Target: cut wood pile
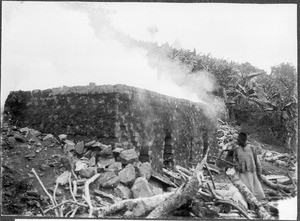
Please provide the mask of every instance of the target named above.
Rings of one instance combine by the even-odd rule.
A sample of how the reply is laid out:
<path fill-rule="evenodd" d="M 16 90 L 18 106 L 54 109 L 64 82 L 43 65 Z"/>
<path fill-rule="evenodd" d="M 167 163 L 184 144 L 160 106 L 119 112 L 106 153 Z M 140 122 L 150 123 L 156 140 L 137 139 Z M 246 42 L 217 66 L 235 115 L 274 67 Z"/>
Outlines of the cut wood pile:
<path fill-rule="evenodd" d="M 291 171 L 295 171 L 296 169 L 296 163 L 297 161 L 296 156 L 286 153 L 279 153 L 275 151 L 266 150 L 262 155 L 262 157 L 264 161 L 270 162 L 279 167 L 283 167 L 282 166 L 286 167 Z"/>
<path fill-rule="evenodd" d="M 61 154 L 56 156 L 61 164 L 61 169 L 56 176 L 55 183 L 52 188 L 46 188 L 42 177 L 37 173 L 38 168 L 31 168 L 31 174 L 38 182 L 42 189 L 46 204 L 40 205 L 42 216 L 66 217 L 132 218 L 136 217 L 157 218 L 178 216 L 183 217 L 220 218 L 245 218 L 249 219 L 256 218 L 270 219 L 272 213 L 269 207 L 259 202 L 251 192 L 240 181 L 234 170 L 227 171 L 227 183 L 215 181 L 216 176 L 225 175 L 223 171 L 213 163 L 206 161 L 207 154 L 195 168 L 185 168 L 175 164 L 173 170 L 164 168 L 162 173 L 158 173 L 152 170 L 149 162 L 141 163 L 134 149 L 127 149 L 104 144 L 97 141 L 85 142 L 81 141 L 76 143 L 68 139 L 67 135 L 61 134 L 56 138 L 50 134 L 43 134 L 35 130 L 27 128 L 14 128 L 6 133 L 5 142 L 8 148 L 14 148 L 18 145 L 30 145 L 36 148 L 32 155 L 23 156 L 30 160 L 34 159 L 37 153 L 44 149 L 57 145 L 61 148 Z M 224 123 L 220 127 L 223 132 L 219 140 L 221 148 L 225 150 L 224 146 L 230 147 L 229 142 L 233 143 L 236 132 Z M 291 193 L 291 188 L 288 188 L 284 182 L 279 182 L 281 177 L 272 177 L 264 176 L 272 187 L 285 193 L 287 198 Z M 248 203 L 254 205 L 253 210 L 248 208 Z M 276 178 L 277 183 L 273 182 Z"/>

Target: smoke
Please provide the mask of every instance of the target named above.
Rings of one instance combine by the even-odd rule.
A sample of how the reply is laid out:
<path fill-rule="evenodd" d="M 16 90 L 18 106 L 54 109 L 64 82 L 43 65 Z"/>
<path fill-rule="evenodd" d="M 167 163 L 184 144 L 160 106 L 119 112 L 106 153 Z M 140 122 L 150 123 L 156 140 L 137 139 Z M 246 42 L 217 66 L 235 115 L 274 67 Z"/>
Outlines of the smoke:
<path fill-rule="evenodd" d="M 114 30 L 107 19 L 109 15 L 95 3 L 65 3 L 61 4 L 52 2 L 3 2 L 2 45 L 2 57 L 1 106 L 2 108 L 9 91 L 24 90 L 44 89 L 62 86 L 88 85 L 92 81 L 98 85 L 107 84 L 124 84 L 154 91 L 167 95 L 197 102 L 206 107 L 206 112 L 213 116 L 219 111 L 223 111 L 224 105 L 220 101 L 210 94 L 215 86 L 214 80 L 208 72 L 200 72 L 192 75 L 188 74 L 190 70 L 178 62 L 171 61 L 162 55 L 151 52 L 146 48 L 136 44 L 132 41 L 126 41 L 123 35 Z"/>

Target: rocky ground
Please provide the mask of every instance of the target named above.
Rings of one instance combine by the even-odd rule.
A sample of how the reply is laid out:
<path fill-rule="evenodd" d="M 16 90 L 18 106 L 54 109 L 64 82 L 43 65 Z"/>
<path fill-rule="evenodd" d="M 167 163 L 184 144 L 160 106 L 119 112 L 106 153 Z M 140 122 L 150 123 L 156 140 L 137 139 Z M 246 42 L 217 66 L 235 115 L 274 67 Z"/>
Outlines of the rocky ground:
<path fill-rule="evenodd" d="M 62 133 L 57 138 L 50 134 L 44 134 L 31 128 L 18 128 L 13 126 L 3 125 L 1 132 L 1 147 L 2 156 L 1 163 L 2 193 L 2 215 L 55 216 L 55 210 L 46 211 L 51 207 L 51 198 L 45 193 L 39 179 L 57 203 L 74 198 L 81 202 L 83 190 L 85 181 L 92 178 L 95 174 L 99 174 L 98 178 L 89 186 L 92 203 L 99 207 L 109 205 L 127 199 L 143 197 L 149 197 L 171 191 L 178 187 L 183 182 L 182 178 L 175 179 L 174 175 L 179 176 L 179 174 L 168 176 L 168 173 L 160 174 L 153 172 L 149 163 L 140 163 L 134 149 L 126 149 L 126 147 L 110 146 L 95 141 L 75 143 Z M 285 160 L 285 164 L 269 159 L 279 153 L 271 151 L 268 145 L 258 144 L 262 148 L 261 157 L 265 175 L 278 175 L 269 180 L 288 185 L 292 185 L 291 180 L 286 177 L 287 173 L 294 177 L 294 168 L 290 161 L 295 163 L 295 159 L 287 156 L 279 157 Z M 216 191 L 224 192 L 231 198 L 236 191 L 227 176 L 220 169 L 220 173 L 213 172 L 213 178 L 216 184 Z M 68 217 L 88 217 L 87 207 L 79 207 L 75 209 L 74 205 L 68 205 L 60 209 L 61 215 Z M 267 186 L 263 185 L 266 194 L 270 201 L 286 197 L 285 193 L 272 190 Z M 226 208 L 218 208 L 219 213 L 226 213 Z M 69 179 L 76 182 L 69 186 Z M 127 215 L 122 213 L 121 218 Z M 177 213 L 181 216 L 185 213 Z M 205 173 L 209 180 L 209 175 Z"/>

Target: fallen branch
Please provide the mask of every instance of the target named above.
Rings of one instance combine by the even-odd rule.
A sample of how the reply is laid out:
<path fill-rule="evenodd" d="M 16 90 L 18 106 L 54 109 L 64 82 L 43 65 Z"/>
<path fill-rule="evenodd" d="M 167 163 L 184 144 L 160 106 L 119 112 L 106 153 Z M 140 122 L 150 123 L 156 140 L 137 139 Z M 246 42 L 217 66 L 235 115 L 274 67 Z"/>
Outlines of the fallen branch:
<path fill-rule="evenodd" d="M 297 189 L 297 187 L 294 181 L 289 173 L 287 171 L 287 175 L 290 180 L 291 181 L 294 188 L 295 189 Z"/>
<path fill-rule="evenodd" d="M 237 210 L 238 210 L 238 212 L 246 218 L 248 219 L 252 219 L 247 213 L 236 204 L 234 202 L 227 200 L 223 200 L 219 199 L 215 202 L 218 203 L 227 204 L 231 206 Z"/>
<path fill-rule="evenodd" d="M 267 179 L 267 177 L 263 175 L 261 175 L 261 179 L 263 183 L 264 183 L 271 188 L 276 190 L 280 190 L 280 189 L 286 192 L 290 192 L 290 190 L 287 186 L 280 184 L 276 184 Z"/>
<path fill-rule="evenodd" d="M 89 217 L 92 217 L 93 209 L 94 211 L 91 201 L 89 189 L 89 185 L 95 181 L 100 175 L 100 173 L 98 174 L 96 174 L 85 182 L 84 189 L 84 195 L 82 196 L 84 199 L 88 204 L 90 208 L 89 213 Z"/>
<path fill-rule="evenodd" d="M 212 183 L 215 190 L 216 188 L 215 183 L 211 172 L 210 171 L 207 165 L 207 163 L 205 163 L 205 167 L 207 168 L 209 174 L 212 181 Z"/>
<path fill-rule="evenodd" d="M 50 199 L 53 206 L 54 206 L 56 205 L 51 195 L 47 190 L 43 184 L 39 177 L 33 167 L 32 170 L 31 170 L 37 179 L 39 183 L 43 189 L 46 194 L 47 194 Z M 59 214 L 57 210 L 56 209 L 54 210 L 55 212 L 56 217 L 59 217 Z"/>
<path fill-rule="evenodd" d="M 217 160 L 223 161 L 224 162 L 231 166 L 235 166 L 234 167 L 238 165 L 235 164 L 230 162 L 219 158 L 214 156 L 211 157 L 214 158 Z"/>
<path fill-rule="evenodd" d="M 76 198 L 73 192 L 72 188 L 71 175 L 69 177 L 69 189 L 72 197 L 75 202 L 77 202 Z"/>
<path fill-rule="evenodd" d="M 176 190 L 176 192 L 161 204 L 152 211 L 147 217 L 148 218 L 159 218 L 164 217 L 176 209 L 187 203 L 188 200 L 192 199 L 192 197 L 196 195 L 202 183 L 201 180 L 201 176 L 203 179 L 202 171 L 203 173 L 203 168 L 207 158 L 207 154 L 206 154 L 202 161 L 198 164 L 194 172 L 193 176 L 189 179 L 187 183 L 183 184 L 180 188 Z"/>
<path fill-rule="evenodd" d="M 254 204 L 257 208 L 259 217 L 265 219 L 270 219 L 271 217 L 271 215 L 269 213 L 257 199 L 253 194 L 239 178 L 235 171 L 235 169 L 231 168 L 232 169 L 228 169 L 226 173 L 229 178 L 237 189 L 239 190 L 249 203 L 250 203 Z"/>
<path fill-rule="evenodd" d="M 70 200 L 66 200 L 68 201 L 64 201 L 50 208 L 43 211 L 45 214 L 50 211 L 53 210 L 54 210 L 59 207 L 65 204 L 73 204 L 84 207 L 88 208 L 89 207 L 88 205 L 77 202 L 72 201 Z"/>
<path fill-rule="evenodd" d="M 103 217 L 108 216 L 114 214 L 119 211 L 124 210 L 122 209 L 131 210 L 138 205 L 142 206 L 143 208 L 141 209 L 139 214 L 135 214 L 141 216 L 146 214 L 147 212 L 151 211 L 156 207 L 162 203 L 168 198 L 174 194 L 174 192 L 170 192 L 170 193 L 161 194 L 150 197 L 144 198 L 140 198 L 123 200 L 106 207 L 103 207 L 99 208 L 98 213 L 98 217 Z"/>

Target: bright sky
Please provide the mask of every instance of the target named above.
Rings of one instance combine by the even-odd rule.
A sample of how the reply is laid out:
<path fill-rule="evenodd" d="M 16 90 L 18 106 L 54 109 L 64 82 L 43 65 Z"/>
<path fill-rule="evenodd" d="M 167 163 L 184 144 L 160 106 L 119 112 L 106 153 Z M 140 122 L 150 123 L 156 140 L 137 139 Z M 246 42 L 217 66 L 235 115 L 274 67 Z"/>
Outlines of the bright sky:
<path fill-rule="evenodd" d="M 207 53 L 211 53 L 213 57 L 223 58 L 240 62 L 249 62 L 254 65 L 269 72 L 271 67 L 282 62 L 292 62 L 296 67 L 297 61 L 297 8 L 296 4 L 243 4 L 199 3 L 181 4 L 171 3 L 142 3 L 138 4 L 134 3 L 123 4 L 116 3 L 106 6 L 116 11 L 113 17 L 113 22 L 119 29 L 135 38 L 140 39 L 147 40 L 151 39 L 146 27 L 153 26 L 157 27 L 158 31 L 154 39 L 160 43 L 168 42 L 172 44 L 175 42 L 184 48 L 191 49 L 196 48 L 197 52 Z"/>
<path fill-rule="evenodd" d="M 186 71 L 179 65 L 162 59 L 150 60 L 146 50 L 135 46 L 124 45 L 114 37 L 103 18 L 95 15 L 101 14 L 99 7 L 115 11 L 109 16 L 115 28 L 135 38 L 150 41 L 156 41 L 160 44 L 167 42 L 172 45 L 188 49 L 196 49 L 198 53 L 211 53 L 212 56 L 242 62 L 248 62 L 269 72 L 270 66 L 285 62 L 290 62 L 297 66 L 297 19 L 296 4 L 273 5 L 239 4 L 179 3 L 87 3 L 79 2 L 75 3 L 49 2 L 8 2 L 2 1 L 2 31 L 1 100 L 2 106 L 9 92 L 15 90 L 24 90 L 43 89 L 61 86 L 87 85 L 90 81 L 99 84 L 115 84 L 120 83 L 156 91 L 164 94 L 196 101 L 200 100 L 205 101 L 205 97 L 200 99 L 198 95 L 212 90 L 214 83 L 206 73 L 200 73 L 198 79 L 185 79 Z M 147 29 L 152 26 L 156 26 L 158 30 L 153 39 Z M 186 86 L 182 87 L 181 81 L 186 82 Z"/>

